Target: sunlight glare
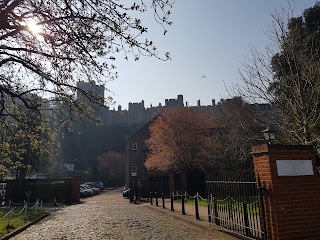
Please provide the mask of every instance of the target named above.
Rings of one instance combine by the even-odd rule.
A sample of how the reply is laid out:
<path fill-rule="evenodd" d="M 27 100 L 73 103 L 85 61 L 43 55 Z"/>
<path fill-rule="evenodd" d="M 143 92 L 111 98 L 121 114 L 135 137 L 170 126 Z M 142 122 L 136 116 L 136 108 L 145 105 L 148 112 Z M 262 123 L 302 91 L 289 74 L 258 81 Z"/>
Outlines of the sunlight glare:
<path fill-rule="evenodd" d="M 31 21 L 28 22 L 27 25 L 28 28 L 31 32 L 36 34 L 42 32 L 43 30 L 41 26 L 39 25 L 37 25 L 36 21 L 31 20 Z"/>

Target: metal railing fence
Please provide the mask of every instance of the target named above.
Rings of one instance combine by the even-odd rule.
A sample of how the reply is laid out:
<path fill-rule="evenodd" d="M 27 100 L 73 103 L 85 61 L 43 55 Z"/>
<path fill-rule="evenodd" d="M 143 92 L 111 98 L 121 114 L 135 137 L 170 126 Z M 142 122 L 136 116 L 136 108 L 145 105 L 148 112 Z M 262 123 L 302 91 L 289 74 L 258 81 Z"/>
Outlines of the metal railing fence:
<path fill-rule="evenodd" d="M 262 188 L 258 186 L 260 184 L 256 179 L 253 171 L 241 171 L 233 172 L 216 172 L 208 174 L 206 179 L 208 198 L 208 210 L 209 218 L 213 224 L 223 227 L 241 235 L 254 239 L 266 239 L 265 228 L 264 215 L 262 199 Z"/>

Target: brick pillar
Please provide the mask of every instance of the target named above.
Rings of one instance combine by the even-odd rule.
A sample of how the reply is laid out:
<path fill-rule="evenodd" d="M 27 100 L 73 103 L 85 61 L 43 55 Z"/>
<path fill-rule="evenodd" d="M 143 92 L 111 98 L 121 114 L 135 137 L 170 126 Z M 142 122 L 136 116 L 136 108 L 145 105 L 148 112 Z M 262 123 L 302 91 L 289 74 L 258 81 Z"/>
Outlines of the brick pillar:
<path fill-rule="evenodd" d="M 78 177 L 73 177 L 72 186 L 72 193 L 73 197 L 72 199 L 74 203 L 79 202 L 80 200 L 80 178 Z"/>
<path fill-rule="evenodd" d="M 264 144 L 252 148 L 255 173 L 257 178 L 259 174 L 262 185 L 267 189 L 264 194 L 264 201 L 266 224 L 266 230 L 268 239 L 320 239 L 320 178 L 316 167 L 315 156 L 315 152 L 312 146 L 292 145 L 270 145 Z"/>
<path fill-rule="evenodd" d="M 65 202 L 66 204 L 70 204 L 81 201 L 80 200 L 80 179 L 79 177 L 75 177 L 71 178 L 71 177 L 69 178 L 65 178 L 64 181 Z"/>

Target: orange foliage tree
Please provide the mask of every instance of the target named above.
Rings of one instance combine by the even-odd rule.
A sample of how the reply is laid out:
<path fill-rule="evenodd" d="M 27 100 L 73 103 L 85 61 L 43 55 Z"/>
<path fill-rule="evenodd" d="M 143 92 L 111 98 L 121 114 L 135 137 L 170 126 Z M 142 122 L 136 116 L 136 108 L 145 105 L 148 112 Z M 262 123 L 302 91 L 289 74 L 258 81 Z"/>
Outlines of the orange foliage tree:
<path fill-rule="evenodd" d="M 210 126 L 212 122 L 208 116 L 203 113 L 194 110 L 190 108 L 180 107 L 175 108 L 170 108 L 166 110 L 154 120 L 154 122 L 150 127 L 150 137 L 146 142 L 150 152 L 145 163 L 146 169 L 153 169 L 163 171 L 187 171 L 204 168 L 210 152 L 212 141 L 210 134 Z"/>

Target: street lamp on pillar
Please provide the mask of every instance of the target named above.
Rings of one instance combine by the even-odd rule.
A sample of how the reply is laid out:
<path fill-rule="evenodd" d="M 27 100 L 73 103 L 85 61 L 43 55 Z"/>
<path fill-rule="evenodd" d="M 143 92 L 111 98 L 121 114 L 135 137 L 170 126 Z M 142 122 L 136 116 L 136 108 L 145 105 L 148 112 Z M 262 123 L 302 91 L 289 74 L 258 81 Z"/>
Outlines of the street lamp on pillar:
<path fill-rule="evenodd" d="M 266 128 L 268 129 L 263 130 L 262 133 L 264 137 L 265 140 L 268 141 L 268 142 L 270 145 L 273 143 L 271 142 L 275 140 L 276 132 L 273 128 L 269 127 Z"/>

